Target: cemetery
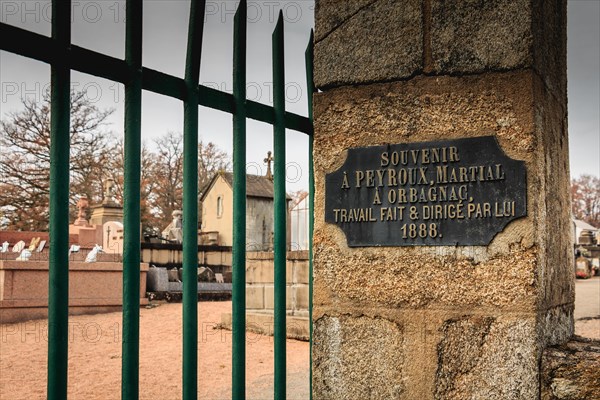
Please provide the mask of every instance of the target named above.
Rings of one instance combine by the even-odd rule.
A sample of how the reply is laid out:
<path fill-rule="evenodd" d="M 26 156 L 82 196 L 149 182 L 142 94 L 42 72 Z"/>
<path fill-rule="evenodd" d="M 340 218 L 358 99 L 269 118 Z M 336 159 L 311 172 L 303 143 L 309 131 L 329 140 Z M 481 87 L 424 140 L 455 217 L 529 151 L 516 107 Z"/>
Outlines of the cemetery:
<path fill-rule="evenodd" d="M 111 192 L 112 182 L 107 180 L 103 204 L 90 206 L 88 198 L 79 198 L 77 218 L 69 228 L 70 252 L 69 257 L 70 315 L 91 314 L 119 311 L 122 307 L 122 254 L 123 242 L 122 207 L 115 202 Z M 0 254 L 0 323 L 13 323 L 48 317 L 48 248 L 49 236 L 47 232 L 0 231 L 0 241 L 4 242 Z M 181 211 L 174 211 L 172 220 L 157 238 L 149 238 L 141 243 L 140 290 L 140 305 L 144 306 L 153 301 L 181 302 L 183 288 Z M 273 283 L 274 260 L 272 251 L 249 251 L 246 256 L 247 262 L 246 288 L 248 329 L 263 334 L 273 334 Z M 198 245 L 198 300 L 230 300 L 232 288 L 232 247 L 215 243 Z M 308 299 L 308 253 L 304 251 L 289 251 L 287 255 L 287 315 L 288 337 L 309 340 Z M 250 176 L 249 181 L 255 184 L 248 197 L 272 197 L 272 181 L 266 178 Z M 260 231 L 258 236 L 249 238 L 262 240 L 260 248 L 269 248 L 270 235 Z M 225 242 L 230 235 L 222 232 L 224 225 L 212 227 L 219 238 Z M 222 326 L 231 330 L 231 312 L 222 315 Z M 215 205 L 205 201 L 204 210 L 210 210 Z M 90 220 L 97 223 L 87 222 L 87 211 L 90 207 L 92 211 Z M 216 179 L 223 175 L 217 174 L 210 184 L 211 189 Z M 199 244 L 203 241 L 203 232 L 199 231 Z M 268 205 L 262 208 L 265 215 L 269 209 Z M 269 231 L 273 228 L 271 216 Z M 22 259 L 24 252 L 29 255 Z"/>
<path fill-rule="evenodd" d="M 122 307 L 123 268 L 121 255 L 123 235 L 122 224 L 117 221 L 103 221 L 105 214 L 105 208 L 101 206 L 94 209 L 93 217 L 98 217 L 98 224 L 90 224 L 87 220 L 86 210 L 89 206 L 87 199 L 79 199 L 78 204 L 78 217 L 69 227 L 69 306 L 71 315 L 121 311 Z M 28 232 L 0 231 L 0 240 L 3 244 L 0 253 L 0 323 L 13 323 L 48 317 L 49 269 L 48 261 L 50 240 L 48 232 Z M 140 263 L 140 306 L 148 305 L 146 295 L 146 280 L 149 264 Z M 109 203 L 112 209 L 118 209 L 122 216 L 122 209 Z M 24 252 L 29 253 L 24 258 Z"/>

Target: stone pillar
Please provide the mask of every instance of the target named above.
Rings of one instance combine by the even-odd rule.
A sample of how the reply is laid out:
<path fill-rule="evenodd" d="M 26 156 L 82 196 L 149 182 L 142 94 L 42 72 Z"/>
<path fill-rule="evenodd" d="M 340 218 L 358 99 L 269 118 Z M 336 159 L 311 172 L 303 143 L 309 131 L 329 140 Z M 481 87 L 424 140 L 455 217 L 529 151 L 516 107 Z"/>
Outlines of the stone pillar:
<path fill-rule="evenodd" d="M 543 348 L 568 341 L 573 332 L 574 279 L 570 215 L 566 80 L 566 0 L 404 0 L 383 0 L 315 1 L 315 82 L 320 91 L 314 98 L 315 133 L 314 152 L 315 179 L 313 388 L 315 399 L 538 399 L 540 395 L 540 362 Z M 526 163 L 526 216 L 510 222 L 488 245 L 348 247 L 344 231 L 326 220 L 326 175 L 342 167 L 351 148 L 493 136 L 506 156 Z"/>

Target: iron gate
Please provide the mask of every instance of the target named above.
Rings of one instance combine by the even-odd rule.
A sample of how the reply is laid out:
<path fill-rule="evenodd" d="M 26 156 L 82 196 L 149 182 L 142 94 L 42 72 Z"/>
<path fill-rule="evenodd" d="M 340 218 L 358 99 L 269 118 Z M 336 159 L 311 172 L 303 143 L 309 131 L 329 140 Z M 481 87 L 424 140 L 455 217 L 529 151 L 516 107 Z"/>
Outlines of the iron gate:
<path fill-rule="evenodd" d="M 312 35 L 305 54 L 309 116 L 305 117 L 285 111 L 285 95 L 283 17 L 281 11 L 272 38 L 273 66 L 273 107 L 246 99 L 246 41 L 247 7 L 245 0 L 241 1 L 234 18 L 233 95 L 198 84 L 199 79 L 205 7 L 205 0 L 191 0 L 185 72 L 184 80 L 142 66 L 142 0 L 126 0 L 126 36 L 125 59 L 118 59 L 71 44 L 71 0 L 52 0 L 51 38 L 0 22 L 0 49 L 51 64 L 51 124 L 49 302 L 47 399 L 65 399 L 67 395 L 68 325 L 68 254 L 70 82 L 71 69 L 125 84 L 125 124 L 123 296 L 122 377 L 121 389 L 122 399 L 139 399 L 140 210 L 141 94 L 145 90 L 181 100 L 184 104 L 184 129 L 183 258 L 183 399 L 197 399 L 198 368 L 197 351 L 198 334 L 196 277 L 198 264 L 197 243 L 198 107 L 203 106 L 233 114 L 233 160 L 234 192 L 232 333 L 233 337 L 232 376 L 232 399 L 245 399 L 246 335 L 245 331 L 246 171 L 246 119 L 250 118 L 271 124 L 274 132 L 274 202 L 275 224 L 274 250 L 275 264 L 274 291 L 274 398 L 286 398 L 286 213 L 285 174 L 285 128 L 295 130 L 309 135 L 309 208 L 313 209 L 312 132 Z M 309 222 L 310 286 L 309 320 L 312 321 L 312 240 L 313 218 L 310 212 Z M 312 322 L 310 328 L 312 344 Z"/>

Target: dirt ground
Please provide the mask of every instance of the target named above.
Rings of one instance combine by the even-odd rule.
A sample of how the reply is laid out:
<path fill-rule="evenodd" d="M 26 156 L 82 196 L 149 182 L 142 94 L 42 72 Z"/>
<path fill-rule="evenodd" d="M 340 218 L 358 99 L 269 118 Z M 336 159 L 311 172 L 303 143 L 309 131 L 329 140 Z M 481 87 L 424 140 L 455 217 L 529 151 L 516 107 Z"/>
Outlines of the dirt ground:
<path fill-rule="evenodd" d="M 120 399 L 122 313 L 102 314 L 70 317 L 68 391 L 68 399 Z M 181 339 L 182 323 L 182 304 L 166 303 L 151 309 L 140 309 L 140 399 L 181 399 L 182 343 Z M 47 330 L 47 319 L 23 323 L 0 325 L 0 400 L 44 399 L 46 394 Z M 199 399 L 231 399 L 231 331 L 215 329 L 221 320 L 221 313 L 231 312 L 231 302 L 199 302 L 199 348 L 198 357 L 199 367 Z M 247 399 L 272 399 L 273 353 L 273 337 L 247 333 Z M 308 383 L 309 347 L 307 342 L 287 340 L 288 392 L 290 399 L 308 399 Z"/>
<path fill-rule="evenodd" d="M 121 353 L 121 313 L 70 317 L 68 399 L 100 399 L 120 399 Z M 140 399 L 181 399 L 181 367 L 182 363 L 181 332 L 182 325 L 181 304 L 163 304 L 153 309 L 141 309 L 140 328 Z M 47 319 L 23 323 L 0 325 L 0 400 L 44 399 L 46 391 Z M 199 307 L 199 399 L 231 399 L 231 332 L 214 328 L 220 323 L 222 313 L 231 311 L 231 302 L 200 302 Z M 247 340 L 247 399 L 272 399 L 273 353 L 272 337 L 249 333 Z M 308 389 L 309 346 L 307 342 L 288 340 L 287 347 L 288 383 L 288 399 L 308 399 Z M 600 318 L 576 321 L 576 334 L 600 339 Z"/>

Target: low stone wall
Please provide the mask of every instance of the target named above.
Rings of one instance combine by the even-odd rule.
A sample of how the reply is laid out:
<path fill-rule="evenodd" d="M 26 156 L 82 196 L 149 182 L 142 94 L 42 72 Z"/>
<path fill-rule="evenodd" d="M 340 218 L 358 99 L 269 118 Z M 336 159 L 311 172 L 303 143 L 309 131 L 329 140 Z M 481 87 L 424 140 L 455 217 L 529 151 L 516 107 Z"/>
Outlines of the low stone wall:
<path fill-rule="evenodd" d="M 49 276 L 48 263 L 41 261 L 5 261 L 0 261 L 0 323 L 12 323 L 41 318 L 47 318 L 48 314 Z M 86 263 L 77 261 L 69 263 L 69 314 L 74 315 L 118 311 L 122 310 L 122 292 L 123 288 L 122 273 L 122 267 L 121 263 L 99 261 L 95 263 Z M 148 264 L 140 264 L 140 295 L 144 295 L 146 291 L 146 276 L 148 269 Z M 140 298 L 140 305 L 147 304 L 147 298 Z"/>
<path fill-rule="evenodd" d="M 274 308 L 274 252 L 248 252 L 246 259 L 246 307 L 249 312 L 272 312 Z M 309 302 L 309 284 L 308 251 L 294 251 L 287 254 L 286 273 L 286 307 L 288 315 L 307 317 Z"/>
<path fill-rule="evenodd" d="M 141 261 L 159 267 L 164 267 L 170 269 L 174 267 L 179 268 L 183 261 L 182 244 L 141 243 Z M 199 266 L 205 266 L 210 268 L 216 273 L 221 273 L 225 274 L 231 271 L 232 259 L 231 247 L 225 246 L 218 246 L 198 245 L 198 262 Z"/>
<path fill-rule="evenodd" d="M 246 325 L 248 330 L 264 334 L 272 335 L 273 331 L 274 287 L 274 252 L 248 252 L 246 258 Z M 309 340 L 309 323 L 308 319 L 309 307 L 309 264 L 307 251 L 293 251 L 287 253 L 286 274 L 286 290 L 287 336 L 293 338 L 304 340 Z M 222 314 L 222 326 L 231 327 L 231 314 Z"/>
<path fill-rule="evenodd" d="M 571 400 L 600 399 L 600 341 L 575 336 L 571 341 L 563 345 L 547 348 L 543 353 L 541 369 L 541 400 Z"/>

